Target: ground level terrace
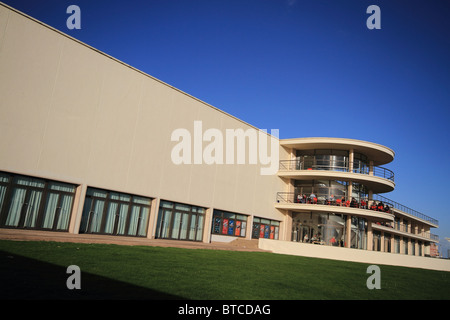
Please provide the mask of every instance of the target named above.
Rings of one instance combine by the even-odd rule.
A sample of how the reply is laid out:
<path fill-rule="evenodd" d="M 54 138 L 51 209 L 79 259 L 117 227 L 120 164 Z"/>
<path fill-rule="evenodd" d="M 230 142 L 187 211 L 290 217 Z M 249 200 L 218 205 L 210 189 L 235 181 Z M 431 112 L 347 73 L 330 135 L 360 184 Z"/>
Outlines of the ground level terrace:
<path fill-rule="evenodd" d="M 277 220 L 243 212 L 231 212 L 215 208 L 210 208 L 172 201 L 168 199 L 153 198 L 67 183 L 5 172 L 0 172 L 0 228 L 8 229 L 37 230 L 83 234 L 177 240 L 209 243 L 214 242 L 229 242 L 235 239 L 259 239 L 286 240 L 296 242 L 388 252 L 420 256 L 432 255 L 433 240 L 419 234 L 413 234 L 394 228 L 395 218 L 393 214 L 358 208 L 339 207 L 335 206 L 333 211 L 314 211 L 310 208 L 331 207 L 317 204 L 289 204 L 298 207 L 285 211 L 284 219 Z M 360 213 L 370 213 L 384 224 L 378 225 Z"/>
<path fill-rule="evenodd" d="M 376 251 L 360 250 L 349 248 L 339 247 L 323 246 L 307 243 L 301 243 L 289 241 L 276 241 L 268 239 L 259 239 L 259 248 L 265 250 L 280 254 L 286 254 L 325 259 L 331 259 L 371 264 L 379 266 L 382 274 L 383 270 L 382 265 L 391 265 L 415 268 L 419 268 L 444 271 L 450 271 L 450 260 L 446 259 L 432 258 L 400 254 L 394 254 Z"/>

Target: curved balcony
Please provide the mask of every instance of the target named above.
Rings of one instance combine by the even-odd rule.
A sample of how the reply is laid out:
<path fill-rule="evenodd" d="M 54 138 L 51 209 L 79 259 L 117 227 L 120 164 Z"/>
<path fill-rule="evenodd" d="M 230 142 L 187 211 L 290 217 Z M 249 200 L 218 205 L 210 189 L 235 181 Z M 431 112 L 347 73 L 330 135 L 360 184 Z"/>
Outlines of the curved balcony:
<path fill-rule="evenodd" d="M 391 210 L 393 210 L 393 212 L 398 212 L 403 215 L 408 215 L 412 218 L 416 220 L 419 220 L 430 225 L 432 227 L 438 228 L 439 224 L 439 221 L 422 213 L 408 207 L 399 203 L 377 194 L 373 194 L 373 199 L 376 201 L 382 201 L 390 204 Z"/>
<path fill-rule="evenodd" d="M 288 149 L 301 150 L 327 149 L 344 150 L 351 150 L 366 155 L 369 159 L 373 160 L 375 165 L 383 165 L 393 161 L 395 153 L 390 148 L 371 142 L 352 139 L 323 137 L 312 137 L 310 138 L 304 138 L 284 139 L 280 140 L 280 145 Z"/>
<path fill-rule="evenodd" d="M 312 161 L 305 162 L 301 162 L 297 160 L 281 160 L 279 166 L 279 171 L 307 170 L 323 170 L 330 171 L 349 172 L 361 174 L 371 175 L 393 181 L 394 183 L 394 175 L 393 171 L 383 167 L 377 166 L 373 166 L 373 171 L 370 170 L 369 166 L 354 162 L 352 166 L 348 165 L 346 161 L 326 160 L 313 157 Z M 356 167 L 355 164 L 359 164 Z"/>
<path fill-rule="evenodd" d="M 308 161 L 288 160 L 281 160 L 279 163 L 279 170 L 278 175 L 281 177 L 297 179 L 331 179 L 357 182 L 367 186 L 375 193 L 382 193 L 394 190 L 395 185 L 394 178 L 394 173 L 389 169 L 378 166 L 369 166 L 360 162 L 349 163 L 348 161 L 330 160 L 317 157 L 310 157 Z"/>
<path fill-rule="evenodd" d="M 354 198 L 344 197 L 340 199 L 330 200 L 320 196 L 312 198 L 310 197 L 298 198 L 297 193 L 291 192 L 278 192 L 276 198 L 275 208 L 289 210 L 296 212 L 331 212 L 341 214 L 349 214 L 355 216 L 376 218 L 379 221 L 394 222 L 394 216 L 391 211 L 392 205 L 389 203 L 384 203 L 382 208 L 378 207 L 370 206 L 367 198 L 362 198 L 358 199 Z"/>

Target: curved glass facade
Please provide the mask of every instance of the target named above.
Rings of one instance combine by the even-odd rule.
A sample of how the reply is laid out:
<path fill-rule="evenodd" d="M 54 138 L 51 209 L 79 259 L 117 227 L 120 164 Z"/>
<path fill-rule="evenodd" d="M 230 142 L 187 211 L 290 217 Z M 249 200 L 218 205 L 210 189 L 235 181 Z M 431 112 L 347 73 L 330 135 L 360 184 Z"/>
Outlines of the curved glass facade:
<path fill-rule="evenodd" d="M 350 195 L 349 192 L 349 183 L 345 181 L 325 180 L 297 180 L 294 182 L 295 192 L 294 199 L 300 202 L 313 198 L 317 198 L 317 203 L 324 204 L 327 200 L 334 199 L 340 199 L 351 200 L 352 197 L 358 201 L 367 198 L 367 189 L 364 185 L 357 183 L 352 183 L 352 190 Z"/>
<path fill-rule="evenodd" d="M 345 236 L 347 232 L 346 220 L 348 216 L 332 213 L 313 214 L 311 213 L 293 213 L 292 235 L 291 239 L 292 241 L 322 245 L 337 246 L 343 247 L 347 246 Z M 353 217 L 351 219 L 350 244 L 350 248 L 367 249 L 367 220 L 363 218 Z"/>
<path fill-rule="evenodd" d="M 296 155 L 296 162 L 297 170 L 322 170 L 341 171 L 348 172 L 350 167 L 350 160 L 349 151 L 343 150 L 321 149 L 317 149 L 315 150 L 297 150 Z M 367 156 L 355 152 L 353 155 L 353 172 L 358 173 L 367 173 L 369 170 L 369 164 Z"/>

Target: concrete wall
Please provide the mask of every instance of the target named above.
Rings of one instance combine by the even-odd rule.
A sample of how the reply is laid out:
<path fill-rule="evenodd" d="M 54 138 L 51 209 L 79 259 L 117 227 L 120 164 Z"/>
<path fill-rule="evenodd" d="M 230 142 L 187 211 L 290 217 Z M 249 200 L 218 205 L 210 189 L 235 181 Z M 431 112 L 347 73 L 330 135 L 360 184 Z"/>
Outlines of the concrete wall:
<path fill-rule="evenodd" d="M 450 271 L 450 260 L 406 255 L 402 254 L 395 254 L 383 252 L 354 249 L 349 248 L 325 246 L 313 244 L 292 242 L 288 241 L 276 241 L 268 239 L 259 239 L 259 248 L 277 253 L 327 259 L 357 262 L 379 265 L 389 265 L 445 271 Z"/>
<path fill-rule="evenodd" d="M 90 186 L 236 212 L 279 220 L 283 220 L 283 216 L 273 205 L 277 190 L 282 192 L 284 184 L 276 175 L 260 175 L 261 165 L 244 164 L 240 165 L 175 165 L 171 160 L 171 150 L 177 143 L 170 140 L 174 129 L 185 128 L 193 132 L 194 120 L 202 120 L 203 129 L 216 128 L 220 130 L 241 128 L 246 130 L 253 127 L 205 103 L 37 21 L 0 3 L 0 170 L 57 180 L 78 184 L 82 190 L 79 197 L 82 202 L 86 187 Z"/>

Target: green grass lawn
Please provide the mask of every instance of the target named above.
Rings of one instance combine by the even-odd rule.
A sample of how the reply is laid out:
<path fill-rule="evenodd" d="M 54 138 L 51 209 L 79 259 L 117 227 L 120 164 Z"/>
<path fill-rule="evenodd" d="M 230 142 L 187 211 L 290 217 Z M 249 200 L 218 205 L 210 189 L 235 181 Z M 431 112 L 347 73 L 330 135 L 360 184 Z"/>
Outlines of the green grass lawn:
<path fill-rule="evenodd" d="M 381 289 L 368 290 L 366 283 L 369 276 L 366 264 L 275 254 L 264 252 L 246 252 L 198 249 L 165 248 L 159 247 L 41 242 L 0 241 L 0 263 L 1 299 L 146 299 L 241 300 L 362 299 L 450 299 L 450 273 L 437 271 L 380 265 L 381 273 Z M 77 265 L 81 271 L 81 290 L 68 290 L 65 281 L 71 275 L 65 272 L 70 265 Z"/>

